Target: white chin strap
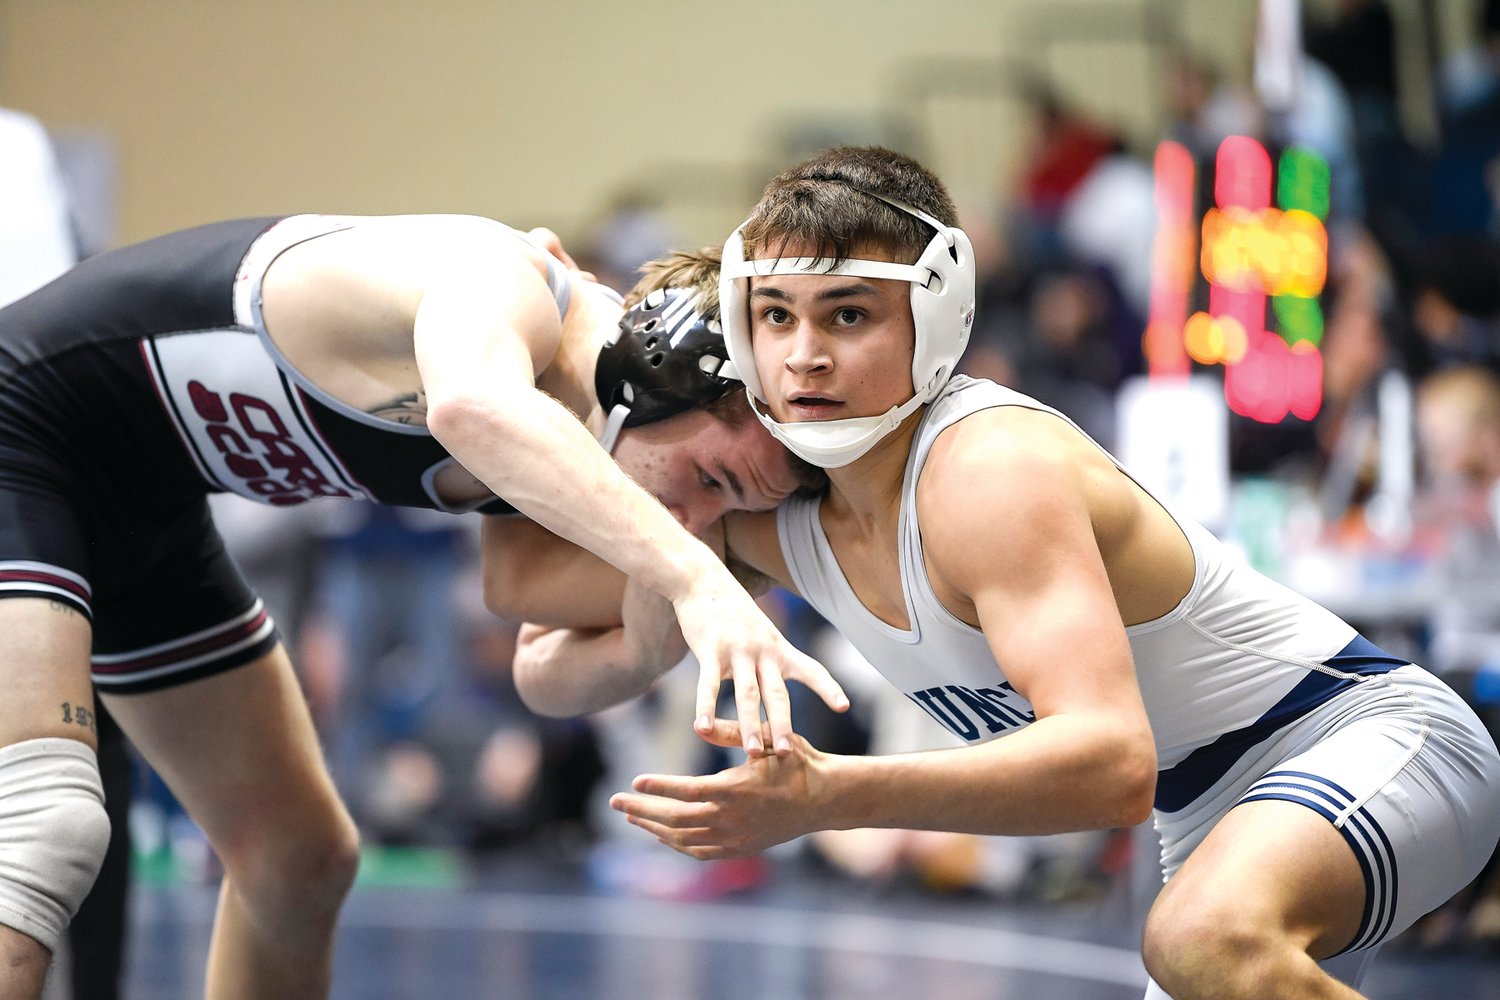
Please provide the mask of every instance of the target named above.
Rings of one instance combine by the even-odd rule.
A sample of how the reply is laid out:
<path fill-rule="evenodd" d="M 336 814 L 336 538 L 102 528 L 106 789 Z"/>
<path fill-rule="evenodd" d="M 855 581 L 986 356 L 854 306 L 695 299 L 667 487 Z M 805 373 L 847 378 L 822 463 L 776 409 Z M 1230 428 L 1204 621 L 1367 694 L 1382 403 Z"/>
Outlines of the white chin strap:
<path fill-rule="evenodd" d="M 605 424 L 600 434 L 599 439 L 600 444 L 608 453 L 612 454 L 625 421 L 631 411 L 626 405 L 616 405 L 607 416 Z"/>
<path fill-rule="evenodd" d="M 927 394 L 919 393 L 906 402 L 892 407 L 883 414 L 823 421 L 780 422 L 761 410 L 761 405 L 750 395 L 752 408 L 761 422 L 777 440 L 802 459 L 822 469 L 841 468 L 861 458 L 879 441 L 897 428 L 911 414 L 927 401 Z"/>

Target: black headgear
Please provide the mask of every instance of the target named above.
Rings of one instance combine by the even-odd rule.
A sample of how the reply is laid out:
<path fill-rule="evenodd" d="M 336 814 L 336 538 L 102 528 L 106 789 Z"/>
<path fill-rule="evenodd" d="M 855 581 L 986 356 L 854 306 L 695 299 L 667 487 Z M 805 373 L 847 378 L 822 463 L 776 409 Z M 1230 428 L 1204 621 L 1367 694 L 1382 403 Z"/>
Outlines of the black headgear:
<path fill-rule="evenodd" d="M 596 364 L 595 389 L 607 417 L 603 445 L 612 451 L 619 428 L 653 423 L 713 400 L 741 385 L 730 362 L 717 315 L 706 315 L 699 309 L 699 297 L 692 289 L 670 288 L 653 290 L 620 317 L 618 336 L 601 350 Z"/>

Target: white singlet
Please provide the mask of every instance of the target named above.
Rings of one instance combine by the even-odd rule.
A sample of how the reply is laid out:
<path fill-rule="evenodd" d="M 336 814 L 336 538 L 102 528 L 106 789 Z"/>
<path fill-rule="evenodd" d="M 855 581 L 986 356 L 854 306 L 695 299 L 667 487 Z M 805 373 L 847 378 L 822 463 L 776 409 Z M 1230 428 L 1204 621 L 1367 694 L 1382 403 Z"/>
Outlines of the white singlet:
<path fill-rule="evenodd" d="M 1157 745 L 1159 765 L 1156 810 L 1164 871 L 1169 876 L 1229 808 L 1241 801 L 1267 797 L 1293 800 L 1326 816 L 1342 833 L 1366 870 L 1366 920 L 1350 949 L 1374 946 L 1448 898 L 1480 870 L 1500 834 L 1500 756 L 1472 710 L 1427 671 L 1380 650 L 1335 615 L 1237 560 L 1207 529 L 1169 511 L 1192 546 L 1196 567 L 1192 587 L 1171 613 L 1127 629 L 1141 692 Z M 914 437 L 903 482 L 898 539 L 902 584 L 910 628 L 901 631 L 864 608 L 842 572 L 819 523 L 819 501 L 792 498 L 777 513 L 781 547 L 795 589 L 901 691 L 946 728 L 968 742 L 984 742 L 1035 720 L 1031 704 L 1007 682 L 982 633 L 953 616 L 938 600 L 925 573 L 915 500 L 917 484 L 931 446 L 943 430 L 976 411 L 997 406 L 1021 406 L 1069 418 L 1029 397 L 987 381 L 957 376 L 929 406 Z"/>

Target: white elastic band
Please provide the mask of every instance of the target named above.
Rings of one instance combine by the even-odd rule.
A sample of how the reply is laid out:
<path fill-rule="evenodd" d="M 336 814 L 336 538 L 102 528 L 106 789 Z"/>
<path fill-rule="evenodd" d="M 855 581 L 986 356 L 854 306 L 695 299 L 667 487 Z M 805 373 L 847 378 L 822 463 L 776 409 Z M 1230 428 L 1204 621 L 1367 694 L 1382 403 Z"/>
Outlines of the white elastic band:
<path fill-rule="evenodd" d="M 625 421 L 631 412 L 630 408 L 622 404 L 617 404 L 609 413 L 599 439 L 600 444 L 608 453 L 612 454 Z"/>
<path fill-rule="evenodd" d="M 828 258 L 808 257 L 790 258 L 764 258 L 738 261 L 726 260 L 721 265 L 722 275 L 732 279 L 790 274 L 833 275 L 847 275 L 909 281 L 925 285 L 932 275 L 929 269 L 911 264 L 851 258 L 832 266 L 828 266 Z"/>

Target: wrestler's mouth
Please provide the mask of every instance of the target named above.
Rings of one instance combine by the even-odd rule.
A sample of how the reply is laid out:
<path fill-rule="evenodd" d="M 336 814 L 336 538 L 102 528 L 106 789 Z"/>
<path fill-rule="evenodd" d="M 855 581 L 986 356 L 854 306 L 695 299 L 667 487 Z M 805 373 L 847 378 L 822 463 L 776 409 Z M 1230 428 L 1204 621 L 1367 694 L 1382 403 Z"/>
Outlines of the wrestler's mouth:
<path fill-rule="evenodd" d="M 803 419 L 830 419 L 837 409 L 843 405 L 842 401 L 817 394 L 790 396 L 788 403 L 793 415 Z"/>

